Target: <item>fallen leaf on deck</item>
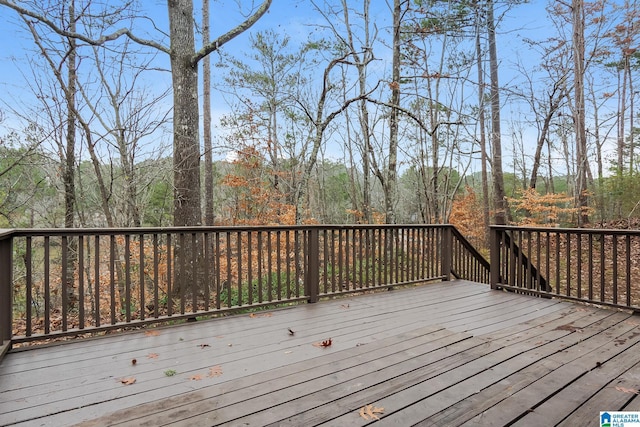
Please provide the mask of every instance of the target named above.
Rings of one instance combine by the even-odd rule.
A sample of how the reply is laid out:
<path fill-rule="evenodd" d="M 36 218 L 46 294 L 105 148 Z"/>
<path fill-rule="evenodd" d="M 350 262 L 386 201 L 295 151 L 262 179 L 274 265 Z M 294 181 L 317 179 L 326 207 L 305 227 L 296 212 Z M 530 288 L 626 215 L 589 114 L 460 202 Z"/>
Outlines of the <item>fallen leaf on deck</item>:
<path fill-rule="evenodd" d="M 252 318 L 265 317 L 270 317 L 273 315 L 270 313 L 252 313 L 248 316 Z"/>
<path fill-rule="evenodd" d="M 640 391 L 636 389 L 616 386 L 615 389 L 621 392 L 626 393 L 636 394 L 640 394 Z"/>
<path fill-rule="evenodd" d="M 581 328 L 568 324 L 567 324 L 556 327 L 554 330 L 560 330 L 574 332 L 581 331 Z"/>
<path fill-rule="evenodd" d="M 210 345 L 208 344 L 199 344 L 199 346 L 202 350 L 203 349 L 206 347 L 210 347 Z"/>
<path fill-rule="evenodd" d="M 147 358 L 152 359 L 157 359 L 159 355 L 156 353 L 151 353 L 147 355 Z"/>
<path fill-rule="evenodd" d="M 348 309 L 350 308 L 349 304 L 342 304 L 340 307 L 344 309 Z"/>
<path fill-rule="evenodd" d="M 323 348 L 328 347 L 332 345 L 332 340 L 330 337 L 329 339 L 318 342 L 312 344 L 313 346 Z"/>
<path fill-rule="evenodd" d="M 194 381 L 198 381 L 202 380 L 202 379 L 201 375 L 195 374 L 197 375 L 193 375 L 189 377 L 189 380 Z"/>
<path fill-rule="evenodd" d="M 144 332 L 145 336 L 156 336 L 160 335 L 159 331 L 153 330 L 148 330 Z"/>
<path fill-rule="evenodd" d="M 359 412 L 359 415 L 366 420 L 373 420 L 373 419 L 377 420 L 381 419 L 375 414 L 381 414 L 384 412 L 384 408 L 381 407 L 379 408 L 372 405 L 369 405 L 362 407 Z"/>
<path fill-rule="evenodd" d="M 217 365 L 210 368 L 209 369 L 209 373 L 208 371 L 207 377 L 211 378 L 214 377 L 218 377 L 222 375 L 223 374 L 222 369 L 220 365 Z"/>
<path fill-rule="evenodd" d="M 122 384 L 129 385 L 133 384 L 136 382 L 136 378 L 134 377 L 129 377 L 127 378 L 123 378 L 120 380 Z"/>

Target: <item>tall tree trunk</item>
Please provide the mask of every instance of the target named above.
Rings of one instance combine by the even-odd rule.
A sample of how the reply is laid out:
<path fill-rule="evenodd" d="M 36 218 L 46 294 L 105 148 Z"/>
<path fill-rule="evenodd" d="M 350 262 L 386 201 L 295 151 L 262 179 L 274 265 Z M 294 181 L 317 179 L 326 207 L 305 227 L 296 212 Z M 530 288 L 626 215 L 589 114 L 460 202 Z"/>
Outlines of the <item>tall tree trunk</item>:
<path fill-rule="evenodd" d="M 492 148 L 492 179 L 493 183 L 494 207 L 495 211 L 494 218 L 495 223 L 499 225 L 505 225 L 510 217 L 507 201 L 505 195 L 502 162 L 501 129 L 500 104 L 498 74 L 498 61 L 495 35 L 494 4 L 493 0 L 487 1 L 487 24 L 489 48 L 490 71 L 491 115 L 491 124 L 492 130 L 491 134 Z"/>
<path fill-rule="evenodd" d="M 478 86 L 479 118 L 478 116 L 480 135 L 481 167 L 481 173 L 483 201 L 483 222 L 485 227 L 487 242 L 490 222 L 490 203 L 487 165 L 488 161 L 487 150 L 485 109 L 484 105 L 485 89 L 483 60 L 484 56 L 482 52 L 481 41 L 480 37 L 481 33 L 482 23 L 480 19 L 480 13 L 476 13 L 476 31 L 475 44 L 477 60 Z M 478 7 L 476 0 L 475 5 Z"/>
<path fill-rule="evenodd" d="M 200 154 L 198 130 L 199 122 L 198 89 L 198 76 L 197 65 L 192 62 L 195 51 L 193 9 L 193 4 L 191 0 L 169 0 L 170 50 L 170 58 L 172 74 L 174 108 L 173 113 L 174 141 L 173 145 L 174 193 L 174 226 L 201 225 L 200 170 Z"/>
<path fill-rule="evenodd" d="M 574 95 L 575 101 L 574 120 L 576 144 L 576 187 L 577 207 L 579 208 L 578 221 L 578 225 L 582 226 L 588 223 L 588 213 L 586 209 L 588 205 L 587 190 L 587 161 L 585 115 L 584 81 L 585 69 L 584 12 L 584 7 L 583 0 L 572 0 L 573 44 L 574 56 Z"/>
<path fill-rule="evenodd" d="M 76 194 L 75 190 L 75 155 L 76 133 L 76 113 L 75 100 L 77 88 L 76 61 L 76 39 L 69 38 L 67 61 L 68 70 L 66 89 L 65 93 L 67 106 L 65 161 L 63 173 L 65 212 L 65 228 L 74 228 Z M 77 262 L 77 244 L 75 238 L 68 238 L 67 267 L 65 274 L 65 289 L 69 306 L 73 307 L 77 301 L 74 290 L 75 266 Z M 75 2 L 71 0 L 68 5 L 69 32 L 76 32 Z"/>
<path fill-rule="evenodd" d="M 400 102 L 400 31 L 401 9 L 401 0 L 394 0 L 393 7 L 393 27 L 392 64 L 391 105 L 393 106 L 390 113 L 389 138 L 389 159 L 385 191 L 385 207 L 386 223 L 391 224 L 396 223 L 395 205 L 397 190 L 397 159 L 398 137 L 398 124 L 399 110 L 394 106 L 399 106 Z"/>
<path fill-rule="evenodd" d="M 210 57 L 205 57 L 203 64 L 203 125 L 204 159 L 205 164 L 204 171 L 205 209 L 204 217 L 206 226 L 214 226 L 213 181 L 213 170 L 211 128 L 211 76 Z M 209 0 L 203 0 L 202 10 L 203 16 L 203 40 L 208 43 L 210 39 L 210 35 Z"/>

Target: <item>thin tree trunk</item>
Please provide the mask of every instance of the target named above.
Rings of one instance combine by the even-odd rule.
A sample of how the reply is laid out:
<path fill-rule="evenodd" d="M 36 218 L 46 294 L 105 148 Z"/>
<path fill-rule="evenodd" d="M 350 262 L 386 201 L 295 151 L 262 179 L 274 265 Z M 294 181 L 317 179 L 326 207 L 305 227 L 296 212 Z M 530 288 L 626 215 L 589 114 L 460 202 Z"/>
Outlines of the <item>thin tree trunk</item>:
<path fill-rule="evenodd" d="M 66 141 L 65 162 L 63 173 L 65 209 L 65 228 L 73 228 L 75 215 L 75 160 L 76 126 L 75 101 L 77 81 L 76 68 L 76 39 L 69 38 L 67 61 L 68 70 L 67 79 L 67 84 L 65 93 L 67 105 Z M 68 240 L 68 263 L 65 275 L 65 288 L 70 308 L 74 307 L 77 300 L 74 289 L 75 266 L 77 262 L 77 244 L 75 239 L 71 237 Z M 76 28 L 75 3 L 73 0 L 69 2 L 68 8 L 69 30 L 74 33 Z"/>
<path fill-rule="evenodd" d="M 572 7 L 573 36 L 574 60 L 574 70 L 575 76 L 574 81 L 575 101 L 574 120 L 576 140 L 576 156 L 577 164 L 576 187 L 577 207 L 579 208 L 578 221 L 578 225 L 582 226 L 588 223 L 588 213 L 586 209 L 588 205 L 587 190 L 587 163 L 585 113 L 584 83 L 585 65 L 584 17 L 583 0 L 572 0 Z"/>
<path fill-rule="evenodd" d="M 392 108 L 390 114 L 389 137 L 389 155 L 387 176 L 385 190 L 385 205 L 386 223 L 391 224 L 396 223 L 395 205 L 397 189 L 397 158 L 398 136 L 398 120 L 399 112 L 397 108 Z M 400 29 L 401 7 L 401 0 L 394 0 L 393 7 L 393 31 L 392 64 L 391 104 L 394 106 L 399 106 L 400 100 Z"/>
<path fill-rule="evenodd" d="M 478 84 L 479 115 L 478 119 L 479 123 L 480 137 L 481 163 L 481 173 L 483 201 L 483 221 L 487 235 L 486 236 L 488 242 L 488 236 L 490 221 L 490 207 L 489 190 L 487 166 L 488 161 L 487 150 L 487 145 L 485 128 L 486 124 L 484 103 L 485 89 L 484 77 L 483 56 L 481 46 L 481 38 L 480 40 L 481 28 L 480 13 L 476 13 L 477 25 L 475 43 L 477 62 Z"/>
<path fill-rule="evenodd" d="M 492 145 L 492 179 L 493 183 L 495 211 L 494 218 L 496 224 L 501 225 L 505 225 L 510 218 L 507 201 L 505 195 L 502 162 L 500 102 L 498 76 L 498 62 L 495 35 L 495 28 L 493 4 L 493 0 L 487 1 L 487 23 L 489 47 L 490 70 L 491 116 L 491 121 L 492 131 L 491 135 Z"/>
<path fill-rule="evenodd" d="M 211 128 L 211 80 L 210 57 L 205 57 L 203 64 L 203 125 L 204 159 L 205 164 L 204 168 L 205 212 L 204 217 L 206 226 L 214 226 L 213 183 L 213 170 Z M 209 0 L 203 0 L 202 10 L 203 16 L 203 38 L 206 44 L 209 42 L 210 36 Z"/>

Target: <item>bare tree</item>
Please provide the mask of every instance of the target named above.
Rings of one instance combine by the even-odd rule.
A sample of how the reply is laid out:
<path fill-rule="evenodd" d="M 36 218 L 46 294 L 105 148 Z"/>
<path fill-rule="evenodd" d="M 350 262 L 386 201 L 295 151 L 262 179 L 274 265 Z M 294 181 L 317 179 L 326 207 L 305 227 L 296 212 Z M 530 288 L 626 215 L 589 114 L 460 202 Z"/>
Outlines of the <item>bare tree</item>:
<path fill-rule="evenodd" d="M 79 40 L 87 44 L 100 46 L 125 36 L 137 43 L 157 49 L 170 56 L 173 83 L 174 165 L 174 225 L 201 225 L 200 173 L 199 166 L 200 154 L 198 134 L 199 119 L 197 66 L 202 59 L 248 29 L 264 15 L 271 4 L 271 0 L 266 0 L 251 13 L 244 22 L 213 40 L 207 40 L 200 49 L 196 50 L 194 33 L 195 29 L 193 0 L 177 0 L 168 2 L 170 47 L 155 41 L 137 37 L 129 28 L 123 28 L 93 38 L 75 31 L 75 27 L 66 28 L 55 23 L 45 15 L 16 3 L 6 0 L 0 0 L 0 5 L 8 7 L 25 17 L 33 19 L 58 34 L 72 40 Z"/>

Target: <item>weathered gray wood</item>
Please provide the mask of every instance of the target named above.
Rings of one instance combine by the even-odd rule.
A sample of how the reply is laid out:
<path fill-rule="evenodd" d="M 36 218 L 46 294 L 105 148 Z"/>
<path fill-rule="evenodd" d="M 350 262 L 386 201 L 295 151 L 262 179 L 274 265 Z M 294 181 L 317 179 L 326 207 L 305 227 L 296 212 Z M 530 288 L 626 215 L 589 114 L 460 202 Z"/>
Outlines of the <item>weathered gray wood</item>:
<path fill-rule="evenodd" d="M 387 292 L 367 294 L 260 313 L 261 317 L 240 315 L 156 329 L 158 336 L 147 336 L 141 331 L 85 340 L 8 354 L 0 365 L 0 425 L 133 425 L 262 425 L 270 423 L 281 425 L 367 425 L 357 412 L 366 403 L 386 407 L 378 424 L 401 425 L 417 422 L 427 425 L 458 425 L 465 422 L 502 424 L 498 421 L 532 417 L 525 409 L 534 401 L 542 408 L 554 400 L 539 404 L 553 393 L 569 393 L 575 382 L 585 390 L 572 406 L 577 420 L 587 419 L 579 404 L 598 406 L 602 402 L 619 402 L 613 383 L 633 385 L 640 352 L 635 351 L 638 318 L 625 313 L 491 290 L 486 286 L 461 280 Z M 584 386 L 580 381 L 599 360 L 602 364 L 596 388 Z M 332 337 L 332 347 L 318 348 L 311 344 Z M 208 368 L 220 365 L 222 375 L 207 378 Z M 131 376 L 137 379 L 134 385 L 122 385 L 118 379 Z M 175 377 L 163 375 L 168 368 L 179 372 Z M 640 403 L 628 395 L 629 409 Z M 146 358 L 154 352 L 158 358 Z"/>
<path fill-rule="evenodd" d="M 539 379 L 549 374 L 559 367 L 581 357 L 588 362 L 591 357 L 590 353 L 601 348 L 603 344 L 612 343 L 620 336 L 630 331 L 633 327 L 620 320 L 619 322 L 606 329 L 606 338 L 603 332 L 588 336 L 571 348 L 571 351 L 563 351 L 554 355 L 553 359 L 549 358 L 543 359 L 513 374 L 506 376 L 503 370 L 494 379 L 494 383 L 478 392 L 453 404 L 444 410 L 422 421 L 419 425 L 427 426 L 432 425 L 459 425 L 482 413 L 522 389 L 532 384 Z M 606 321 L 615 320 L 613 315 L 603 321 L 593 325 L 596 328 L 607 327 Z M 449 393 L 457 393 L 460 397 L 462 392 L 457 385 L 446 391 Z"/>
<path fill-rule="evenodd" d="M 572 386 L 570 392 L 562 393 L 568 400 L 559 400 L 558 395 L 581 378 L 596 369 L 601 373 L 605 372 L 609 375 L 617 376 L 616 371 L 623 366 L 618 363 L 622 360 L 615 358 L 621 354 L 633 354 L 624 351 L 637 343 L 636 331 L 632 329 L 624 334 L 618 343 L 624 341 L 623 345 L 603 345 L 610 342 L 603 341 L 597 350 L 561 366 L 552 373 L 541 378 L 537 381 L 510 396 L 464 425 L 485 425 L 492 419 L 498 425 L 510 423 L 522 417 L 520 425 L 526 426 L 535 419 L 530 418 L 526 423 L 524 419 L 538 415 L 547 416 L 551 419 L 571 412 L 569 401 L 573 400 L 571 393 L 583 393 L 577 388 Z M 548 406 L 544 412 L 540 407 L 541 402 L 550 403 L 546 400 L 551 396 L 555 397 L 552 401 L 557 401 L 554 407 Z M 555 408 L 556 404 L 560 404 L 561 408 Z M 555 360 L 552 356 L 547 360 Z M 636 351 L 635 357 L 640 356 Z M 599 362 L 601 367 L 597 368 Z"/>
<path fill-rule="evenodd" d="M 586 425 L 593 424 L 595 419 L 599 416 L 599 411 L 614 411 L 629 410 L 624 406 L 633 399 L 637 394 L 633 393 L 640 390 L 640 362 L 608 384 L 602 389 L 596 393 L 580 407 L 561 422 L 559 426 L 569 427 L 579 425 Z"/>

